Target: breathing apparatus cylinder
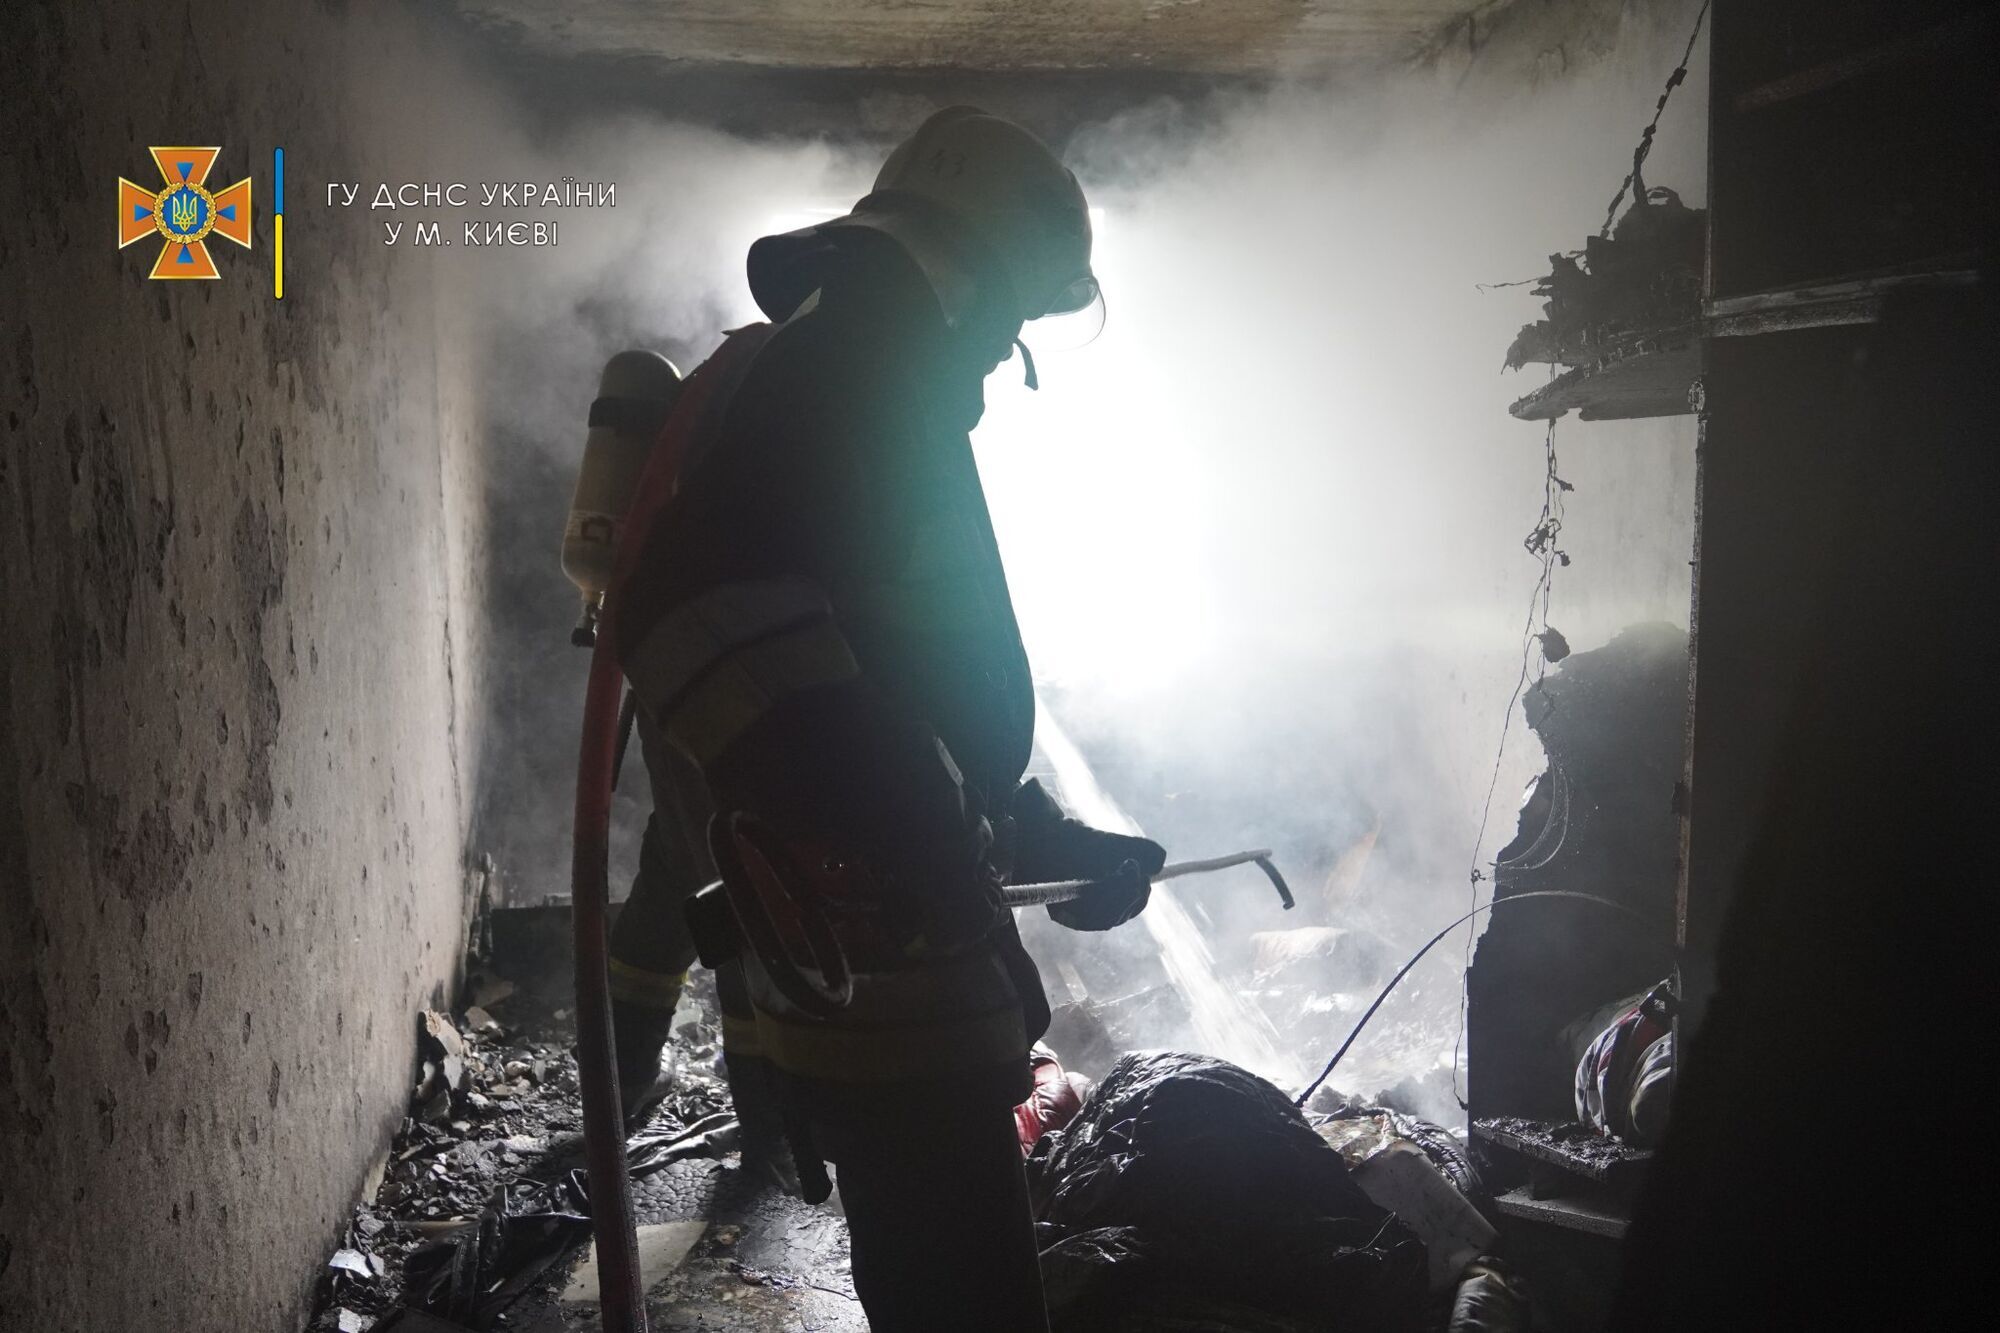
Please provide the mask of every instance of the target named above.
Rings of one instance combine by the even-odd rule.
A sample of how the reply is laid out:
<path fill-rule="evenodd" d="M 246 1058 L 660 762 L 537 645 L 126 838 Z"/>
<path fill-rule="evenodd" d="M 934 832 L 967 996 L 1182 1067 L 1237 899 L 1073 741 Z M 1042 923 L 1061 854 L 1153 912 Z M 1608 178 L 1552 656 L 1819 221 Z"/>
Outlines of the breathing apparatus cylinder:
<path fill-rule="evenodd" d="M 611 580 L 619 532 L 649 454 L 681 388 L 681 373 L 666 357 L 648 350 L 627 350 L 610 357 L 602 373 L 598 395 L 591 405 L 585 447 L 565 527 L 562 549 L 562 570 L 582 595 L 582 612 L 570 638 L 578 646 L 593 646 L 605 592 Z"/>

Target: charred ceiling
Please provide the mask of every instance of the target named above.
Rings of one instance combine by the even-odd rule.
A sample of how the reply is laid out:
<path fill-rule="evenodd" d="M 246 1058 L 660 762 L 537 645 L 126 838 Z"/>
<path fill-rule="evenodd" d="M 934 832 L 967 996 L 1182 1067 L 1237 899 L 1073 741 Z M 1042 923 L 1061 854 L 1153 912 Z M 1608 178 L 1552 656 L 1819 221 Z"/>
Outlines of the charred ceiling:
<path fill-rule="evenodd" d="M 544 56 L 636 58 L 675 68 L 730 67 L 801 70 L 930 70 L 973 68 L 1005 73 L 1144 70 L 1240 77 L 1376 66 L 1410 58 L 1467 16 L 1500 7 L 1491 0 L 1034 0 L 947 0 L 922 4 L 880 0 L 683 0 L 679 3 L 632 4 L 627 0 L 586 0 L 559 7 L 518 0 L 456 0 L 463 19 Z"/>
<path fill-rule="evenodd" d="M 1447 45 L 1476 48 L 1491 19 L 1515 0 L 1065 0 L 947 0 L 926 4 L 857 0 L 764 0 L 746 5 L 719 0 L 645 4 L 603 0 L 553 7 L 516 0 L 453 0 L 465 38 L 518 87 L 554 113 L 622 104 L 750 134 L 792 132 L 805 123 L 837 137 L 894 136 L 935 106 L 968 101 L 1022 121 L 1051 139 L 1128 107 L 1163 98 L 1198 106 L 1212 95 L 1260 89 L 1277 79 L 1356 76 L 1426 58 Z"/>

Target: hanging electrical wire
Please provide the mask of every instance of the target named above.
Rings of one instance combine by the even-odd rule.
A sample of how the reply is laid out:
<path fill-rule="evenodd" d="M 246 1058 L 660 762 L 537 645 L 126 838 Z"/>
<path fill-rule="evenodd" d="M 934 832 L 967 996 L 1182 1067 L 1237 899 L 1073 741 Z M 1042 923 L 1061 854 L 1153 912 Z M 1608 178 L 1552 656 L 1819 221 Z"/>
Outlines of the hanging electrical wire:
<path fill-rule="evenodd" d="M 1480 884 L 1486 880 L 1480 854 L 1485 845 L 1493 805 L 1511 731 L 1514 710 L 1528 686 L 1531 670 L 1539 686 L 1549 664 L 1566 658 L 1570 648 L 1562 635 L 1547 623 L 1555 568 L 1569 566 L 1570 556 L 1557 544 L 1563 527 L 1563 497 L 1575 488 L 1559 475 L 1554 439 L 1556 419 L 1547 422 L 1543 506 L 1535 526 L 1524 540 L 1524 548 L 1540 563 L 1523 634 L 1520 670 L 1506 706 L 1500 740 L 1483 807 L 1468 874 L 1472 909 L 1445 933 L 1462 923 L 1468 926 L 1461 969 L 1459 1011 L 1451 1064 L 1453 1094 L 1463 1109 L 1465 1102 L 1458 1089 L 1465 1031 L 1466 986 L 1475 935 L 1469 924 L 1480 912 Z M 1643 170 L 1662 116 L 1675 89 L 1685 80 L 1711 1 L 1703 0 L 1680 60 L 1667 79 L 1650 120 L 1633 151 L 1632 166 L 1613 195 L 1599 236 L 1608 236 L 1628 191 L 1642 199 L 1645 193 Z M 1481 284 L 1484 288 L 1519 284 Z"/>
<path fill-rule="evenodd" d="M 1595 894 L 1565 890 L 1536 890 L 1510 895 L 1478 906 L 1449 923 L 1412 955 L 1391 979 L 1350 1031 L 1347 1037 L 1315 1078 L 1294 1098 L 1294 1104 L 1302 1108 L 1330 1076 L 1372 1018 L 1403 979 L 1430 950 L 1459 927 L 1468 923 L 1480 913 L 1490 911 L 1500 905 L 1535 899 L 1560 898 L 1594 902 L 1614 909 L 1644 923 L 1645 917 L 1625 904 Z"/>
<path fill-rule="evenodd" d="M 1613 196 L 1600 231 L 1600 237 L 1609 236 L 1619 208 L 1629 189 L 1637 200 L 1644 198 L 1643 171 L 1644 163 L 1651 150 L 1658 124 L 1674 90 L 1686 79 L 1691 58 L 1709 8 L 1709 0 L 1704 0 L 1696 19 L 1680 62 L 1670 75 L 1657 101 L 1652 120 L 1643 131 L 1633 155 L 1632 167 Z"/>
<path fill-rule="evenodd" d="M 1452 1094 L 1464 1105 L 1458 1086 L 1464 1031 L 1466 998 L 1465 973 L 1469 971 L 1475 932 L 1468 926 L 1479 911 L 1479 885 L 1486 880 L 1481 857 L 1517 705 L 1528 686 L 1531 673 L 1537 686 L 1544 679 L 1548 663 L 1567 656 L 1567 642 L 1547 623 L 1555 569 L 1570 565 L 1570 556 L 1557 544 L 1564 524 L 1564 497 L 1575 488 L 1560 475 L 1554 441 L 1556 422 L 1552 417 L 1547 424 L 1544 443 L 1545 459 L 1543 501 L 1536 523 L 1523 540 L 1523 548 L 1538 561 L 1539 569 L 1531 594 L 1521 644 L 1520 669 L 1503 714 L 1503 725 L 1468 869 L 1472 908 L 1457 924 L 1468 924 L 1460 982 L 1459 1008 L 1452 1059 Z"/>

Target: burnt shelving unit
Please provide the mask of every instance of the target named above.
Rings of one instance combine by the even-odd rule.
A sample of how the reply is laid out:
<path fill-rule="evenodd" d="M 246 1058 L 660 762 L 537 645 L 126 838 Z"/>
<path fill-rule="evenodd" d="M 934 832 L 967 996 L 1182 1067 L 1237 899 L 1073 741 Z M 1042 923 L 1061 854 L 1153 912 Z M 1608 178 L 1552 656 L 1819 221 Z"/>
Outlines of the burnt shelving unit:
<path fill-rule="evenodd" d="M 1876 323 L 1893 303 L 1966 293 L 1977 284 L 1994 221 L 1992 74 L 2000 12 L 1975 0 L 1909 0 L 1900 4 L 1716 1 L 1712 18 L 1708 272 L 1699 453 L 1694 658 L 1677 927 L 1687 966 L 1688 1021 L 1698 1020 L 1709 990 L 1718 935 L 1769 774 L 1786 703 L 1802 674 L 1818 668 L 1804 657 L 1812 588 L 1842 523 L 1842 484 L 1858 461 L 1851 379 Z"/>
<path fill-rule="evenodd" d="M 1756 838 L 1771 839 L 1766 795 L 1786 771 L 1786 738 L 1804 697 L 1832 690 L 1864 695 L 1871 684 L 1821 647 L 1830 608 L 1857 626 L 1898 621 L 1898 609 L 1869 596 L 1913 596 L 1942 571 L 1910 568 L 1899 593 L 1846 591 L 1831 584 L 1861 546 L 1897 560 L 1894 534 L 1855 529 L 1857 495 L 1896 513 L 1935 505 L 1938 522 L 1968 521 L 1991 497 L 1918 494 L 1977 397 L 1962 368 L 1931 375 L 1922 356 L 1884 357 L 1878 329 L 1893 323 L 1896 346 L 1934 345 L 1941 365 L 1974 306 L 1995 233 L 1993 73 L 2000 60 L 2000 8 L 1967 0 L 1714 0 L 1710 18 L 1710 164 L 1704 288 L 1698 311 L 1573 367 L 1512 405 L 1515 417 L 1546 420 L 1574 410 L 1585 420 L 1691 413 L 1698 415 L 1695 587 L 1675 777 L 1654 815 L 1670 824 L 1664 926 L 1682 996 L 1676 1031 L 1683 1093 L 1699 1083 L 1704 1145 L 1729 1167 L 1694 1168 L 1683 1146 L 1674 1189 L 1698 1179 L 1710 1193 L 1672 1216 L 1678 1248 L 1694 1253 L 1716 1190 L 1744 1187 L 1750 1200 L 1793 1150 L 1774 1125 L 1754 1123 L 1748 1110 L 1782 1094 L 1750 1091 L 1745 1079 L 1780 1087 L 1755 1059 L 1785 1036 L 1747 1033 L 1702 1069 L 1701 1023 L 1717 991 L 1717 953 Z M 1495 1176 L 1504 1242 L 1564 1292 L 1556 1327 L 1602 1327 L 1621 1273 L 1620 1241 L 1648 1198 L 1648 1155 L 1639 1151 L 1608 1174 L 1562 1150 L 1565 1093 L 1546 1050 L 1558 994 L 1574 1005 L 1601 958 L 1569 936 L 1546 948 L 1496 914 L 1467 985 L 1472 1136 Z M 1497 872 L 1496 895 L 1552 874 L 1550 827 L 1583 779 L 1554 762 Z M 1807 990 L 1811 925 L 1769 913 L 1733 927 L 1736 951 Z M 1800 853 L 1837 841 L 1850 814 L 1830 810 L 1793 819 L 1779 835 Z M 1688 1261 L 1664 1255 L 1662 1231 L 1650 1233 L 1654 1301 L 1674 1282 L 1693 1292 Z M 1902 404 L 1933 424 L 1897 443 L 1903 457 L 1884 460 L 1880 427 Z M 1874 778 L 1860 755 L 1832 778 L 1864 791 Z"/>

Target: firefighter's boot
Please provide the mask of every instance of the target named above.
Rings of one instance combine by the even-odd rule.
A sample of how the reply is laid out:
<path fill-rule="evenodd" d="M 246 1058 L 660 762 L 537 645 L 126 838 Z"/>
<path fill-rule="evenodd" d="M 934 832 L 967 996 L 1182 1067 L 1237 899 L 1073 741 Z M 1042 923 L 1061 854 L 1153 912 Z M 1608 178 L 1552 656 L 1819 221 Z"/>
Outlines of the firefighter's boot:
<path fill-rule="evenodd" d="M 744 1166 L 797 1197 L 800 1187 L 791 1144 L 786 1134 L 778 1073 L 770 1061 L 760 1056 L 746 1056 L 725 1049 L 724 1068 L 741 1134 L 740 1149 Z"/>
<path fill-rule="evenodd" d="M 612 1015 L 614 1030 L 614 1052 L 623 1113 L 628 1130 L 644 1123 L 672 1086 L 672 1075 L 662 1067 L 662 1059 L 674 1022 L 675 1008 L 672 1003 L 643 1002 L 619 995 L 615 977 Z"/>

